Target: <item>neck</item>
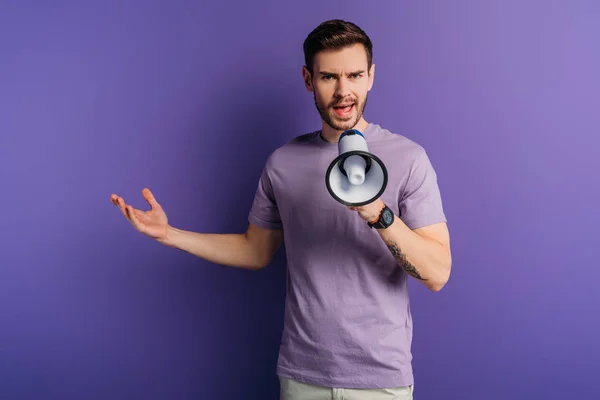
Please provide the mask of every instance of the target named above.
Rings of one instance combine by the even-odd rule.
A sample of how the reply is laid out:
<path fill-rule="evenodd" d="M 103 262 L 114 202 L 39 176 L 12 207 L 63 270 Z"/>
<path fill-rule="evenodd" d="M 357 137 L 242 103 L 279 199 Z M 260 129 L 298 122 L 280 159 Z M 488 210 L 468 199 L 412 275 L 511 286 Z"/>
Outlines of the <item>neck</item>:
<path fill-rule="evenodd" d="M 337 143 L 341 134 L 346 130 L 338 130 L 334 129 L 323 121 L 322 126 L 321 134 L 322 138 L 328 142 Z M 355 126 L 349 129 L 355 129 L 363 133 L 369 123 L 362 117 Z"/>

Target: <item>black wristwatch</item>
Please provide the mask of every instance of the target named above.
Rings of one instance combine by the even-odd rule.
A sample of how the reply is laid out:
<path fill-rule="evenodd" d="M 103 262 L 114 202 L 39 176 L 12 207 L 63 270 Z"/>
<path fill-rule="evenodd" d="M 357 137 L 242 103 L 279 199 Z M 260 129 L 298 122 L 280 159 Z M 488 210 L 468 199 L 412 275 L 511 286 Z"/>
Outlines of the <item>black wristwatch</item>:
<path fill-rule="evenodd" d="M 380 214 L 377 220 L 373 223 L 368 223 L 369 227 L 379 229 L 385 229 L 391 225 L 394 221 L 395 216 L 392 210 L 386 205 L 385 205 Z"/>

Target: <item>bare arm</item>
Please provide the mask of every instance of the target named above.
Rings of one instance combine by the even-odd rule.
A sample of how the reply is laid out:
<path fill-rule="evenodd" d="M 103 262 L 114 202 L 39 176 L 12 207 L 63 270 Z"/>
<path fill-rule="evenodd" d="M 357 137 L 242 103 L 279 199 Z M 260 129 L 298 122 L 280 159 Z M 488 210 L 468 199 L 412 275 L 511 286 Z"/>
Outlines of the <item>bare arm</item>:
<path fill-rule="evenodd" d="M 283 242 L 283 231 L 264 229 L 251 224 L 246 232 L 239 234 L 198 233 L 169 227 L 166 238 L 158 241 L 168 246 L 179 249 L 206 260 L 221 265 L 256 270 L 267 266 Z"/>
<path fill-rule="evenodd" d="M 137 209 L 126 203 L 123 198 L 115 194 L 111 194 L 111 202 L 120 209 L 125 218 L 140 232 L 165 245 L 182 250 L 213 263 L 229 266 L 255 270 L 265 267 L 271 260 L 283 241 L 283 230 L 269 230 L 250 224 L 246 232 L 238 234 L 199 233 L 178 229 L 169 225 L 167 215 L 150 190 L 146 188 L 141 192 L 150 206 L 150 210 L 144 211 Z"/>
<path fill-rule="evenodd" d="M 449 232 L 446 223 L 439 223 L 412 230 L 396 215 L 393 222 L 387 229 L 376 229 L 397 262 L 408 274 L 422 283 L 432 291 L 439 291 L 444 287 L 450 276 L 452 260 L 451 256 Z M 369 205 L 355 208 L 360 216 L 366 221 L 376 221 L 385 203 L 379 199 Z"/>
<path fill-rule="evenodd" d="M 422 283 L 429 289 L 433 291 L 438 291 L 442 289 L 449 279 L 451 268 L 451 256 L 448 231 L 445 223 L 434 224 L 427 227 L 412 230 L 405 225 L 402 220 L 396 217 L 392 225 L 385 229 L 378 229 L 379 234 L 398 263 L 407 273 Z"/>

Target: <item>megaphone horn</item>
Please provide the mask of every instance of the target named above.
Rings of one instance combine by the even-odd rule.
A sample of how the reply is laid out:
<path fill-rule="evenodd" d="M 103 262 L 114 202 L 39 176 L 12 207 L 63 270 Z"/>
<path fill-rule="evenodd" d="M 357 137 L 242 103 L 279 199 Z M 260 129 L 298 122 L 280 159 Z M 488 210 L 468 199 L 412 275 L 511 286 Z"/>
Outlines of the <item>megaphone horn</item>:
<path fill-rule="evenodd" d="M 344 131 L 338 140 L 338 150 L 339 154 L 330 164 L 326 173 L 326 186 L 331 196 L 340 203 L 349 206 L 360 206 L 370 203 L 383 194 L 387 185 L 388 176 L 386 167 L 377 156 L 369 152 L 365 137 L 362 133 L 355 129 Z"/>

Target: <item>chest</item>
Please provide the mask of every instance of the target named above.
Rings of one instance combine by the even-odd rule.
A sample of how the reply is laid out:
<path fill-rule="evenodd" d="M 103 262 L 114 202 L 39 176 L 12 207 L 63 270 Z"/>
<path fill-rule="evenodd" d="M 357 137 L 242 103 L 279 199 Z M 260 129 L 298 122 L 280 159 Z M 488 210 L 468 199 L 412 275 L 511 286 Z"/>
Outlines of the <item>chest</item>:
<path fill-rule="evenodd" d="M 275 184 L 273 188 L 279 210 L 284 226 L 304 227 L 314 232 L 326 233 L 331 226 L 338 228 L 342 227 L 349 230 L 355 230 L 358 223 L 362 228 L 363 223 L 355 220 L 356 214 L 352 212 L 344 205 L 335 200 L 328 191 L 326 183 L 326 173 L 330 164 L 338 154 L 337 150 L 301 154 L 288 161 L 285 169 L 280 169 L 274 172 L 273 180 Z M 407 173 L 403 168 L 397 168 L 395 159 L 381 150 L 378 155 L 386 167 L 387 171 L 387 185 L 381 199 L 398 215 L 398 201 L 401 196 Z"/>

